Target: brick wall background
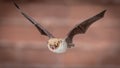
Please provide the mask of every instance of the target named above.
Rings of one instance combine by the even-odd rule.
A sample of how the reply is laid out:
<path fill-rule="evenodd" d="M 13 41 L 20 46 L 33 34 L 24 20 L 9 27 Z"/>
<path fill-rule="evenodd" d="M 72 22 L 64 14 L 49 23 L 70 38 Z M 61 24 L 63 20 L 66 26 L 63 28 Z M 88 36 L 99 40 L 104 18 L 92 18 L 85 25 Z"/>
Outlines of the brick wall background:
<path fill-rule="evenodd" d="M 22 0 L 17 1 L 17 2 L 26 13 L 31 16 L 37 21 L 41 24 L 49 31 L 57 37 L 61 37 L 61 38 L 65 37 L 65 36 L 70 29 L 80 22 L 84 21 L 90 17 L 95 15 L 105 9 L 109 10 L 106 13 L 104 18 L 98 21 L 91 26 L 85 34 L 80 35 L 76 35 L 74 38 L 75 47 L 68 50 L 66 53 L 62 54 L 55 54 L 51 52 L 47 49 L 46 42 L 48 39 L 47 37 L 40 35 L 40 34 L 35 27 L 18 12 L 12 3 L 11 0 L 0 0 L 0 68 L 111 68 L 109 67 L 114 68 L 120 67 L 120 12 L 120 8 L 119 10 L 120 5 L 120 1 L 118 0 Z"/>

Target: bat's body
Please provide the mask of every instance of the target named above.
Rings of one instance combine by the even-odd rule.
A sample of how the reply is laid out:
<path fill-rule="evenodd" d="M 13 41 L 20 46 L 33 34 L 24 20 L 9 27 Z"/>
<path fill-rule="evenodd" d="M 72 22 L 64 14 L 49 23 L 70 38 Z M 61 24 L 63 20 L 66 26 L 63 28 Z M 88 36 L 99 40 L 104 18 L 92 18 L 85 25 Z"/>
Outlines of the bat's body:
<path fill-rule="evenodd" d="M 30 21 L 39 31 L 42 35 L 47 36 L 49 37 L 48 44 L 48 49 L 53 52 L 56 53 L 62 53 L 66 51 L 68 47 L 69 48 L 70 48 L 74 46 L 73 41 L 73 37 L 77 34 L 82 34 L 86 32 L 90 25 L 94 23 L 96 21 L 104 17 L 104 13 L 107 11 L 105 10 L 90 18 L 86 20 L 81 23 L 77 24 L 67 35 L 65 38 L 61 39 L 55 37 L 49 32 L 41 25 L 39 24 L 32 18 L 23 12 L 20 7 L 16 4 L 14 0 L 13 1 L 13 2 L 16 7 L 22 15 Z"/>

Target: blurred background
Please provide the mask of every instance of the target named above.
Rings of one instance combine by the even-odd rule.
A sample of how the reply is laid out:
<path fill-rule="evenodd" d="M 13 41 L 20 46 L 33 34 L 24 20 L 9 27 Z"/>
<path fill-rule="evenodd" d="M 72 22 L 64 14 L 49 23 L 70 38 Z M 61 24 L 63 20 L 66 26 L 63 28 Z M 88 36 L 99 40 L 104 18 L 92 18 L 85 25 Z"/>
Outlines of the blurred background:
<path fill-rule="evenodd" d="M 47 47 L 47 43 L 48 37 L 40 35 L 40 34 L 34 26 L 17 11 L 11 0 L 0 0 L 0 68 L 120 68 L 120 8 L 120 0 L 16 0 L 16 1 L 19 5 L 26 13 L 32 17 L 54 35 L 59 38 L 64 38 L 69 31 L 70 30 L 77 24 L 91 17 L 104 10 L 105 9 L 107 9 L 107 11 L 104 17 L 105 18 L 103 18 L 92 25 L 85 34 L 80 34 L 75 36 L 73 41 L 76 46 L 74 48 L 68 49 L 66 53 L 60 54 L 56 54 L 49 51 Z"/>

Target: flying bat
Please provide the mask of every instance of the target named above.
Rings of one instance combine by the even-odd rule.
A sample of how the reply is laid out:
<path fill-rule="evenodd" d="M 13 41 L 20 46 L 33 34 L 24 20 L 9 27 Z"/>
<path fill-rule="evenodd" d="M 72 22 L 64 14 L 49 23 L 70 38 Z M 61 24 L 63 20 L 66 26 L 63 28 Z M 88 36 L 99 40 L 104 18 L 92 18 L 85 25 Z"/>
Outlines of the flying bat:
<path fill-rule="evenodd" d="M 103 11 L 88 19 L 78 24 L 72 29 L 71 28 L 71 32 L 70 30 L 69 32 L 66 36 L 65 38 L 61 39 L 62 38 L 57 38 L 54 36 L 41 25 L 37 23 L 39 22 L 37 22 L 31 17 L 22 11 L 21 9 L 14 0 L 13 1 L 13 3 L 15 6 L 23 16 L 33 24 L 38 30 L 41 34 L 42 35 L 49 37 L 49 39 L 47 43 L 48 47 L 49 50 L 55 53 L 62 53 L 66 52 L 67 49 L 73 47 L 74 47 L 73 41 L 73 37 L 78 34 L 84 34 L 90 26 L 92 24 L 98 20 L 104 17 L 104 15 L 106 11 L 106 10 Z"/>

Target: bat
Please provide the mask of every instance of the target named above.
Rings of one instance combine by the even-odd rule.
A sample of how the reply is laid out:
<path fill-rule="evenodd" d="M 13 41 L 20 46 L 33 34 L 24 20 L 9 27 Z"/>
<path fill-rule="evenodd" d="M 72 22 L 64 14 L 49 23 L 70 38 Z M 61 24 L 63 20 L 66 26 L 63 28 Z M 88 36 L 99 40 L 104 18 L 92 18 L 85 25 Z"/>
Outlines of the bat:
<path fill-rule="evenodd" d="M 106 11 L 107 10 L 103 10 L 103 11 L 88 19 L 78 24 L 72 29 L 69 31 L 65 38 L 57 38 L 53 36 L 50 32 L 45 29 L 42 25 L 38 24 L 38 22 L 37 22 L 31 17 L 24 12 L 22 10 L 17 4 L 14 0 L 12 0 L 13 2 L 13 3 L 20 13 L 28 20 L 36 27 L 41 34 L 42 35 L 49 37 L 49 39 L 47 45 L 49 50 L 55 53 L 62 53 L 66 52 L 67 49 L 73 47 L 74 47 L 73 40 L 74 36 L 78 34 L 82 34 L 86 33 L 87 29 L 95 22 L 100 19 L 103 18 Z"/>

